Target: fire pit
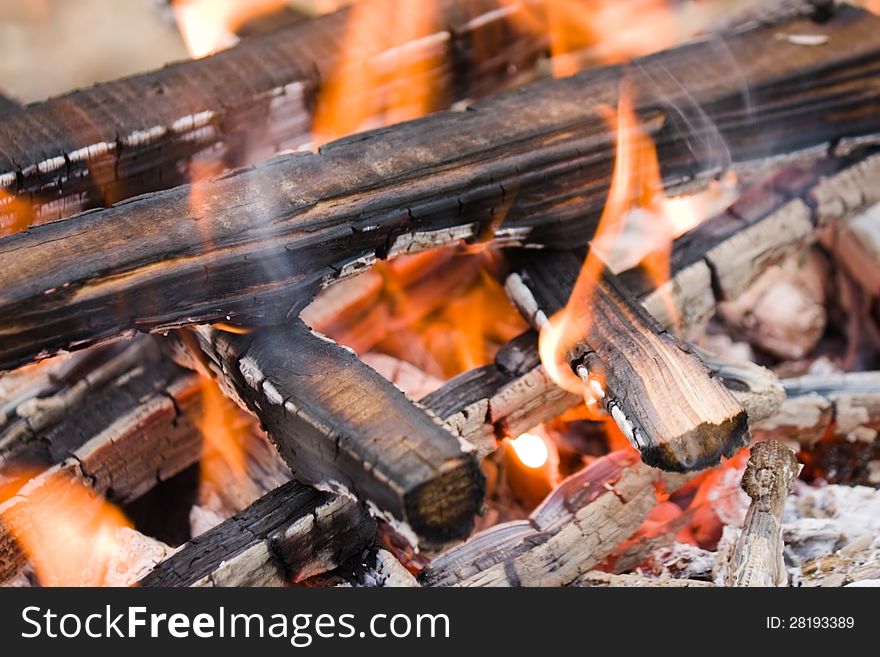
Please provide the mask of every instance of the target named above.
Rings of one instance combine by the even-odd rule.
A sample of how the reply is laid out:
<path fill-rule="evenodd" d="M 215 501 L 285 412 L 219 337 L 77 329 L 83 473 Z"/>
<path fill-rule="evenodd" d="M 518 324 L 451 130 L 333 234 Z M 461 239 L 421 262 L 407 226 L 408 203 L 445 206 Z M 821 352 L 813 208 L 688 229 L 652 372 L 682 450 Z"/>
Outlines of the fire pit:
<path fill-rule="evenodd" d="M 880 19 L 867 8 L 820 2 L 723 3 L 574 0 L 365 0 L 343 3 L 215 3 L 169 2 L 194 59 L 29 105 L 0 104 L 0 582 L 16 585 L 238 586 L 833 586 L 880 581 L 880 337 Z"/>

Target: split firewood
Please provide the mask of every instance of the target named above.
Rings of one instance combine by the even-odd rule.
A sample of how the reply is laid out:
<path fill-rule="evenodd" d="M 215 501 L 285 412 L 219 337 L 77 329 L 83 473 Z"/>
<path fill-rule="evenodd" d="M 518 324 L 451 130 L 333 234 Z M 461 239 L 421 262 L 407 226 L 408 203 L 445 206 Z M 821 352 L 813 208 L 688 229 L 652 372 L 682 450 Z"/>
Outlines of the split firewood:
<path fill-rule="evenodd" d="M 827 230 L 823 236 L 823 244 L 832 251 L 836 259 L 867 293 L 875 297 L 880 296 L 880 205 L 874 205 L 863 213 L 847 221 L 835 224 Z"/>
<path fill-rule="evenodd" d="M 805 448 L 813 447 L 825 437 L 832 436 L 852 442 L 873 443 L 880 431 L 880 372 L 855 372 L 829 375 L 810 375 L 781 381 L 787 396 L 778 413 L 756 424 L 752 430 L 756 439 L 792 439 Z"/>
<path fill-rule="evenodd" d="M 191 541 L 160 563 L 137 583 L 141 586 L 284 586 L 333 569 L 346 559 L 362 550 L 375 536 L 375 524 L 361 506 L 350 498 L 317 491 L 292 481 L 265 496 L 240 513 Z"/>
<path fill-rule="evenodd" d="M 466 542 L 435 557 L 429 568 L 419 576 L 424 584 L 435 586 L 565 586 L 595 567 L 622 541 L 637 530 L 657 501 L 655 486 L 663 484 L 674 488 L 681 482 L 681 476 L 668 475 L 639 462 L 632 452 L 614 452 L 567 479 L 525 520 L 501 524 L 476 534 Z"/>
<path fill-rule="evenodd" d="M 325 588 L 334 587 L 378 588 L 411 588 L 420 586 L 419 582 L 398 560 L 392 553 L 384 549 L 373 547 L 364 554 L 353 557 L 333 571 L 313 578 L 302 584 L 309 586 Z"/>
<path fill-rule="evenodd" d="M 816 252 L 809 251 L 788 258 L 779 265 L 772 267 L 761 276 L 737 299 L 719 304 L 718 313 L 737 335 L 741 335 L 752 344 L 783 359 L 794 360 L 805 357 L 815 346 L 825 331 L 827 320 L 825 307 L 827 282 L 831 276 L 826 261 Z"/>
<path fill-rule="evenodd" d="M 248 164 L 309 144 L 316 105 L 338 75 L 345 75 L 343 65 L 352 9 L 344 8 L 337 12 L 302 22 L 269 35 L 247 39 L 238 46 L 208 58 L 178 63 L 157 71 L 97 85 L 5 114 L 0 130 L 0 196 L 13 195 L 21 202 L 13 206 L 0 206 L 0 234 L 10 227 L 55 220 L 89 208 L 104 207 L 135 195 L 179 185 L 197 177 Z M 516 10 L 500 10 L 498 1 L 441 0 L 429 21 L 410 20 L 421 28 L 390 34 L 387 42 L 357 44 L 361 64 L 378 76 L 394 71 L 397 85 L 425 84 L 437 110 L 463 98 L 478 97 L 502 88 L 512 77 L 511 72 L 526 68 L 548 49 L 546 34 L 529 31 Z M 372 107 L 371 99 L 353 97 L 345 101 L 350 106 Z M 380 6 L 371 23 L 388 16 L 388 9 Z M 398 2 L 398 11 L 412 11 L 411 3 Z M 364 25 L 364 29 L 387 31 L 387 26 Z M 487 43 L 492 43 L 492 57 L 484 56 Z M 388 0 L 370 0 L 373 5 L 388 5 Z"/>
<path fill-rule="evenodd" d="M 377 511 L 392 518 L 413 541 L 441 542 L 468 535 L 483 499 L 483 478 L 471 447 L 445 429 L 439 420 L 408 400 L 400 390 L 358 359 L 353 352 L 314 332 L 297 320 L 290 326 L 243 335 L 221 332 L 206 326 L 196 328 L 190 350 L 176 350 L 181 361 L 216 377 L 232 398 L 256 415 L 298 480 L 326 489 L 351 493 L 372 503 Z"/>
<path fill-rule="evenodd" d="M 588 315 L 568 318 L 568 323 L 578 334 L 564 337 L 562 360 L 583 382 L 584 394 L 601 404 L 641 454 L 647 464 L 673 471 L 702 469 L 719 461 L 721 456 L 730 456 L 748 441 L 747 414 L 728 390 L 688 345 L 665 330 L 625 289 L 615 275 L 606 269 L 591 288 Z M 556 312 L 572 312 L 567 304 L 582 266 L 582 259 L 574 252 L 526 252 L 514 265 L 515 274 L 510 276 L 506 286 L 513 301 L 540 330 Z"/>
<path fill-rule="evenodd" d="M 335 142 L 315 154 L 291 155 L 199 185 L 143 196 L 108 209 L 38 227 L 0 242 L 1 366 L 8 367 L 45 353 L 102 340 L 132 329 L 159 330 L 195 323 L 236 320 L 248 324 L 279 324 L 302 309 L 321 286 L 352 274 L 378 259 L 469 238 L 570 247 L 592 238 L 605 199 L 613 163 L 614 136 L 603 118 L 602 104 L 614 103 L 624 70 L 610 67 L 536 84 L 521 92 L 499 95 L 461 112 L 447 112 Z M 698 104 L 727 143 L 733 160 L 800 149 L 844 134 L 880 132 L 875 115 L 864 111 L 873 96 L 873 54 L 880 49 L 880 18 L 844 7 L 824 26 L 802 19 L 731 35 L 722 49 L 704 40 L 640 60 L 627 74 L 644 96 L 633 100 L 646 129 L 656 140 L 667 181 L 679 181 L 701 169 L 690 146 L 705 134 L 705 121 L 683 121 L 669 107 Z M 770 235 L 773 243 L 810 224 L 814 215 L 849 210 L 832 184 L 815 208 L 793 206 L 787 232 Z M 740 244 L 726 257 L 760 264 L 765 239 L 745 230 Z M 793 33 L 829 35 L 839 48 L 809 48 L 773 37 L 782 28 Z M 867 205 L 880 191 L 868 185 L 855 205 Z M 795 82 L 805 78 L 812 84 L 808 95 Z M 743 102 L 742 83 L 749 84 L 751 103 Z M 731 66 L 732 52 L 737 75 L 718 74 Z M 720 289 L 729 294 L 728 281 L 719 280 Z M 657 79 L 638 81 L 654 72 Z"/>
<path fill-rule="evenodd" d="M 715 585 L 710 582 L 688 579 L 680 579 L 669 577 L 648 577 L 637 574 L 615 574 L 598 571 L 590 571 L 576 579 L 570 586 L 583 587 L 651 587 L 656 588 L 711 587 Z"/>
<path fill-rule="evenodd" d="M 720 566 L 720 578 L 725 586 L 751 587 L 770 586 L 786 586 L 788 579 L 783 558 L 782 525 L 782 515 L 789 489 L 800 469 L 793 452 L 781 443 L 774 441 L 765 441 L 754 446 L 742 482 L 742 487 L 752 499 L 741 533 Z"/>

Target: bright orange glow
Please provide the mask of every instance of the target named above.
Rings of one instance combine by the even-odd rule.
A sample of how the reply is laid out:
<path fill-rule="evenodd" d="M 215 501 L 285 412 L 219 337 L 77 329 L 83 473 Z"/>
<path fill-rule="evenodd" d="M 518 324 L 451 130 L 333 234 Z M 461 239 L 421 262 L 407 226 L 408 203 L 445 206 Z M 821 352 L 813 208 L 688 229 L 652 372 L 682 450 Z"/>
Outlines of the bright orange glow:
<path fill-rule="evenodd" d="M 534 33 L 548 35 L 551 50 L 553 75 L 558 77 L 572 75 L 588 65 L 598 63 L 617 63 L 668 48 L 698 33 L 720 10 L 711 3 L 688 2 L 677 3 L 666 0 L 627 0 L 621 3 L 610 0 L 501 0 L 506 5 L 519 10 L 514 15 L 519 16 L 525 27 Z"/>
<path fill-rule="evenodd" d="M 522 464 L 529 468 L 535 469 L 540 468 L 546 463 L 549 457 L 549 449 L 544 439 L 533 434 L 525 433 L 510 441 L 512 447 Z"/>
<path fill-rule="evenodd" d="M 201 58 L 212 54 L 235 44 L 238 40 L 235 34 L 235 30 L 252 18 L 280 9 L 286 5 L 286 0 L 176 0 L 173 5 L 174 14 L 180 31 L 190 55 L 194 58 Z"/>
<path fill-rule="evenodd" d="M 866 8 L 873 13 L 880 15 L 880 0 L 866 0 L 865 5 Z"/>
<path fill-rule="evenodd" d="M 591 301 L 594 287 L 606 265 L 607 254 L 620 242 L 628 222 L 638 210 L 645 227 L 639 230 L 641 240 L 647 231 L 647 247 L 641 253 L 641 264 L 658 288 L 670 278 L 670 257 L 673 240 L 705 219 L 710 206 L 705 200 L 717 193 L 711 186 L 706 195 L 685 199 L 669 199 L 664 196 L 659 164 L 653 141 L 640 125 L 633 107 L 630 94 L 624 84 L 622 88 L 617 113 L 609 112 L 616 124 L 617 153 L 608 197 L 592 243 L 598 248 L 591 248 L 565 308 L 554 316 L 540 330 L 539 350 L 543 366 L 555 383 L 570 392 L 584 395 L 588 406 L 599 401 L 593 391 L 604 387 L 604 382 L 591 372 L 589 381 L 582 381 L 567 364 L 567 355 L 586 334 L 592 321 Z M 675 318 L 678 313 L 667 298 L 671 318 Z M 629 250 L 630 242 L 623 242 L 623 250 Z"/>
<path fill-rule="evenodd" d="M 420 117 L 436 108 L 444 91 L 437 75 L 442 48 L 432 48 L 428 40 L 435 34 L 445 41 L 437 14 L 438 7 L 434 1 L 389 0 L 365 0 L 354 5 L 350 12 L 343 48 L 333 74 L 321 89 L 315 114 L 313 130 L 316 146 L 359 131 Z"/>
<path fill-rule="evenodd" d="M 248 335 L 252 333 L 253 329 L 223 322 L 219 322 L 212 324 L 212 327 L 218 330 L 237 335 Z"/>
<path fill-rule="evenodd" d="M 34 220 L 31 205 L 14 195 L 0 189 L 0 237 L 11 235 L 26 229 L 32 224 Z"/>
<path fill-rule="evenodd" d="M 120 544 L 118 529 L 132 526 L 120 510 L 95 492 L 66 474 L 54 469 L 30 480 L 15 495 L 0 506 L 0 517 L 29 559 L 41 584 L 45 586 L 98 586 L 105 582 L 109 565 Z"/>
<path fill-rule="evenodd" d="M 243 441 L 247 439 L 247 433 L 250 421 L 231 401 L 226 398 L 216 382 L 208 377 L 202 377 L 201 386 L 202 418 L 197 424 L 204 437 L 203 456 L 201 463 L 203 479 L 220 489 L 243 481 L 247 477 L 246 453 Z"/>

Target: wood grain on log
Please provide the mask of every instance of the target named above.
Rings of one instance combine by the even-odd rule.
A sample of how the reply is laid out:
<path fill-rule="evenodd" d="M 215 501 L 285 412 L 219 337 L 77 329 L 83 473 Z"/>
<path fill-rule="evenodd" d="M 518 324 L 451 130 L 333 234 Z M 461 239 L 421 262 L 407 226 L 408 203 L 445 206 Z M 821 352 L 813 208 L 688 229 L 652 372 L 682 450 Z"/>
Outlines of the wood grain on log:
<path fill-rule="evenodd" d="M 191 541 L 159 564 L 137 583 L 141 586 L 280 586 L 305 579 L 332 569 L 364 548 L 375 536 L 375 524 L 362 507 L 349 498 L 315 490 L 292 481 L 271 492 L 240 513 Z"/>
<path fill-rule="evenodd" d="M 558 311 L 578 313 L 566 322 L 577 334 L 563 338 L 566 352 L 558 356 L 583 380 L 585 393 L 600 403 L 642 455 L 647 464 L 675 471 L 702 469 L 732 454 L 748 441 L 747 414 L 728 390 L 688 345 L 665 330 L 625 289 L 616 276 L 606 270 L 592 286 L 586 309 L 580 300 L 568 306 L 583 262 L 576 252 L 525 251 L 518 260 L 506 286 L 515 304 L 541 328 Z"/>
<path fill-rule="evenodd" d="M 835 224 L 823 237 L 823 244 L 833 252 L 836 259 L 859 284 L 871 295 L 875 297 L 880 296 L 880 205 L 874 205 L 865 212 L 854 217 L 848 221 Z"/>
<path fill-rule="evenodd" d="M 483 478 L 471 447 L 445 429 L 440 421 L 407 399 L 403 393 L 357 358 L 353 352 L 311 331 L 298 320 L 290 326 L 243 335 L 219 332 L 206 326 L 196 328 L 196 344 L 189 350 L 204 361 L 196 365 L 214 375 L 230 395 L 257 417 L 299 480 L 322 488 L 350 492 L 406 525 L 426 542 L 440 542 L 468 535 L 473 526 L 473 520 L 483 501 Z"/>
<path fill-rule="evenodd" d="M 476 104 L 465 112 L 448 112 L 331 143 L 318 153 L 289 156 L 200 185 L 177 188 L 11 236 L 0 243 L 1 366 L 7 367 L 45 353 L 107 338 L 129 329 L 154 330 L 233 317 L 255 324 L 276 324 L 299 312 L 321 286 L 355 272 L 379 258 L 469 238 L 570 247 L 591 239 L 604 200 L 613 162 L 613 136 L 602 117 L 601 104 L 614 103 L 624 70 L 615 66 L 564 79 L 547 81 Z M 628 74 L 650 96 L 635 99 L 644 124 L 657 141 L 667 180 L 679 181 L 706 168 L 690 149 L 694 140 L 724 137 L 735 160 L 786 152 L 842 136 L 880 131 L 880 118 L 868 109 L 879 92 L 873 87 L 880 19 L 846 8 L 825 26 L 799 19 L 730 36 L 722 47 L 705 40 L 638 61 Z M 828 35 L 838 48 L 810 48 L 773 37 L 779 31 Z M 828 184 L 817 199 L 816 213 L 823 215 L 846 209 L 840 185 Z M 707 121 L 680 121 L 681 107 L 699 104 Z M 792 211 L 790 232 L 802 230 L 811 210 Z M 758 262 L 761 256 L 740 246 L 741 256 Z M 733 52 L 738 75 L 725 75 Z M 743 83 L 750 89 L 748 106 L 743 101 Z"/>
<path fill-rule="evenodd" d="M 205 59 L 174 64 L 158 71 L 97 85 L 5 114 L 0 129 L 0 196 L 15 195 L 21 203 L 0 207 L 0 227 L 50 221 L 89 208 L 102 207 L 139 194 L 183 184 L 193 178 L 200 162 L 215 171 L 248 164 L 309 143 L 314 113 L 322 89 L 338 75 L 345 47 L 359 47 L 367 70 L 391 70 L 398 75 L 392 82 L 403 85 L 424 84 L 437 110 L 459 99 L 483 95 L 501 87 L 511 79 L 511 72 L 528 66 L 547 50 L 546 35 L 528 31 L 516 8 L 504 11 L 496 0 L 442 0 L 428 21 L 408 21 L 420 29 L 389 32 L 386 25 L 359 25 L 362 31 L 374 30 L 388 37 L 371 45 L 347 43 L 352 10 L 348 8 L 267 35 L 248 39 L 236 47 Z M 371 0 L 376 12 L 358 11 L 358 20 L 375 23 L 387 18 L 391 9 L 405 13 L 416 9 L 408 2 Z M 370 98 L 351 97 L 347 102 L 360 108 L 374 105 Z M 492 43 L 493 57 L 483 55 L 487 45 Z M 395 62 L 406 57 L 405 66 Z"/>
<path fill-rule="evenodd" d="M 799 466 L 794 454 L 788 447 L 776 441 L 765 441 L 754 446 L 742 482 L 742 487 L 752 499 L 741 533 L 720 567 L 723 585 L 743 587 L 782 586 L 786 585 L 788 578 L 783 559 L 782 515 L 789 488 L 799 472 Z"/>
<path fill-rule="evenodd" d="M 657 588 L 710 587 L 714 586 L 711 582 L 689 579 L 680 579 L 669 577 L 648 577 L 637 574 L 615 574 L 599 571 L 590 571 L 576 579 L 571 585 L 578 587 L 630 587 L 637 588 L 646 587 Z"/>
<path fill-rule="evenodd" d="M 855 372 L 829 375 L 810 375 L 781 381 L 787 396 L 778 413 L 758 423 L 752 430 L 757 439 L 794 440 L 805 448 L 809 448 L 825 437 L 832 436 L 851 441 L 873 442 L 880 431 L 880 372 Z"/>
<path fill-rule="evenodd" d="M 655 485 L 677 481 L 680 477 L 672 477 L 638 462 L 636 455 L 630 452 L 614 452 L 565 480 L 526 520 L 501 524 L 479 533 L 463 544 L 438 555 L 419 578 L 424 584 L 436 586 L 560 586 L 569 584 L 596 566 L 622 541 L 636 531 L 656 503 Z"/>

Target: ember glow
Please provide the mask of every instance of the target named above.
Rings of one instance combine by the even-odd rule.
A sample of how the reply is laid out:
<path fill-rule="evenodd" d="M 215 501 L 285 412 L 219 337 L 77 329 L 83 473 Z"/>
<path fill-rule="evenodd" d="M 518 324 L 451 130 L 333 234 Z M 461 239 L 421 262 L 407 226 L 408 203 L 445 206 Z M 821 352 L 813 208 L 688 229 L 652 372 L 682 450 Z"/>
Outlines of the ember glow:
<path fill-rule="evenodd" d="M 33 222 L 32 211 L 28 204 L 16 196 L 0 189 L 0 237 L 11 235 L 26 229 Z"/>
<path fill-rule="evenodd" d="M 435 109 L 443 92 L 442 82 L 434 76 L 440 51 L 432 56 L 431 39 L 438 39 L 441 46 L 449 36 L 441 30 L 437 4 L 433 2 L 400 2 L 396 0 L 368 0 L 354 5 L 349 15 L 343 49 L 333 73 L 320 92 L 314 120 L 314 140 L 317 145 L 366 129 L 384 126 L 422 116 Z"/>
<path fill-rule="evenodd" d="M 132 527 L 122 512 L 93 491 L 66 474 L 54 470 L 34 478 L 22 487 L 15 495 L 0 506 L 0 517 L 28 557 L 41 584 L 45 586 L 97 586 L 105 583 L 112 558 L 118 553 L 120 537 L 119 529 Z"/>
<path fill-rule="evenodd" d="M 547 461 L 549 457 L 549 450 L 545 440 L 540 437 L 530 433 L 525 433 L 510 441 L 516 454 L 525 467 L 536 469 L 542 467 Z"/>
<path fill-rule="evenodd" d="M 224 395 L 215 381 L 207 377 L 202 377 L 201 385 L 202 417 L 198 425 L 204 439 L 202 466 L 202 478 L 215 487 L 221 488 L 240 482 L 247 476 L 246 463 L 246 452 L 242 441 L 248 439 L 247 432 L 249 419 L 230 401 Z"/>

